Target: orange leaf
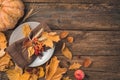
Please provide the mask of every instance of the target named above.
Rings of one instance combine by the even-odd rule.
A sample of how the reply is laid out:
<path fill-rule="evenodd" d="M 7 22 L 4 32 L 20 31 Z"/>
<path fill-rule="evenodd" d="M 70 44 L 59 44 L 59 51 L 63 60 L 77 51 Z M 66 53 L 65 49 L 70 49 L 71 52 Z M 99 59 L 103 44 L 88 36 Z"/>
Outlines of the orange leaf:
<path fill-rule="evenodd" d="M 78 63 L 72 63 L 74 64 L 70 65 L 69 69 L 71 70 L 75 69 L 79 69 L 82 65 Z"/>
<path fill-rule="evenodd" d="M 90 58 L 87 58 L 84 60 L 84 64 L 83 62 L 84 67 L 89 67 L 90 66 L 92 62 Z"/>
<path fill-rule="evenodd" d="M 67 37 L 69 33 L 66 31 L 64 31 L 60 33 L 60 38 L 62 38 L 62 39 Z"/>
<path fill-rule="evenodd" d="M 51 80 L 51 79 L 55 73 L 59 64 L 59 61 L 55 55 L 51 60 L 49 65 L 47 65 L 46 70 L 46 75 L 45 76 L 46 80 Z"/>
<path fill-rule="evenodd" d="M 67 37 L 67 41 L 70 43 L 73 43 L 73 37 Z"/>
<path fill-rule="evenodd" d="M 70 50 L 66 47 L 65 43 L 63 43 L 62 50 L 61 50 L 63 55 L 67 58 L 71 60 L 72 58 L 72 54 Z"/>

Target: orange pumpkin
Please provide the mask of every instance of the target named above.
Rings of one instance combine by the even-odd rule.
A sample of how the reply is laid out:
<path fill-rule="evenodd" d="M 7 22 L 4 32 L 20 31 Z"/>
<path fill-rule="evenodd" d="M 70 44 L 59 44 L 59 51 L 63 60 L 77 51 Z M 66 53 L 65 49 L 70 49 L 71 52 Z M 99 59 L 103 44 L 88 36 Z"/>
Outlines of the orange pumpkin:
<path fill-rule="evenodd" d="M 24 15 L 24 5 L 22 1 L 20 0 L 0 0 L 0 31 L 5 31 L 5 30 L 14 28 L 19 19 Z"/>

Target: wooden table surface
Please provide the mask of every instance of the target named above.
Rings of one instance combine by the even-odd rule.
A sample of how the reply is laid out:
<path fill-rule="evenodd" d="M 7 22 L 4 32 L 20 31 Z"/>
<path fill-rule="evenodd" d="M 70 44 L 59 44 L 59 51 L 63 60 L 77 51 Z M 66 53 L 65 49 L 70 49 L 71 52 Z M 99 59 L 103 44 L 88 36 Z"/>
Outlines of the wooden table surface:
<path fill-rule="evenodd" d="M 73 36 L 75 40 L 74 39 L 74 43 L 70 44 L 69 44 L 68 48 L 69 47 L 73 54 L 73 60 L 71 61 L 77 61 L 82 62 L 86 57 L 90 57 L 93 61 L 92 65 L 88 68 L 82 68 L 85 72 L 87 76 L 84 80 L 120 80 L 120 4 L 119 6 L 120 2 L 119 0 L 23 0 L 25 4 L 25 10 L 26 12 L 30 10 L 32 8 L 34 8 L 34 12 L 36 12 L 37 13 L 29 17 L 26 21 L 39 21 L 47 23 L 52 30 L 55 31 L 60 32 L 64 30 L 69 31 L 71 36 Z M 75 79 L 73 75 L 73 71 L 69 71 L 67 74 L 72 80 L 76 80 Z M 10 30 L 5 32 L 8 38 L 13 30 Z M 56 55 L 62 57 L 60 58 L 64 58 L 62 54 L 56 54 Z M 4 75 L 0 74 L 0 78 Z M 6 80 L 8 79 L 3 79 Z"/>

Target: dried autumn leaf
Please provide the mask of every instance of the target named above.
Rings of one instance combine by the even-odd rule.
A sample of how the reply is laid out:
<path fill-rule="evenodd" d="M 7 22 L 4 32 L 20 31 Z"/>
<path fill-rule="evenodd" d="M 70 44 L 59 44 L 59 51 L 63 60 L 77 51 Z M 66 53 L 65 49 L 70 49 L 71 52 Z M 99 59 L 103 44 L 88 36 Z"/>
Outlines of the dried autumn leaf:
<path fill-rule="evenodd" d="M 29 80 L 38 80 L 38 76 L 34 74 L 32 74 Z"/>
<path fill-rule="evenodd" d="M 62 76 L 62 74 L 66 73 L 67 69 L 66 68 L 62 68 L 58 67 L 57 70 L 53 76 L 51 80 L 61 80 Z"/>
<path fill-rule="evenodd" d="M 29 58 L 33 55 L 35 51 L 33 47 L 32 46 L 28 48 L 28 56 Z"/>
<path fill-rule="evenodd" d="M 58 35 L 54 32 L 47 33 L 49 32 L 43 32 L 42 35 L 39 40 L 44 39 L 43 44 L 47 47 L 53 48 L 53 42 L 58 42 L 60 40 L 59 35 Z"/>
<path fill-rule="evenodd" d="M 64 77 L 63 80 L 73 80 L 68 77 Z"/>
<path fill-rule="evenodd" d="M 63 55 L 67 58 L 71 60 L 72 58 L 72 54 L 70 50 L 66 47 L 65 43 L 63 43 L 62 50 L 61 50 Z"/>
<path fill-rule="evenodd" d="M 16 70 L 9 70 L 6 72 L 9 79 L 10 80 L 19 80 L 20 76 L 20 73 L 16 72 Z"/>
<path fill-rule="evenodd" d="M 5 49 L 7 47 L 7 43 L 6 36 L 5 37 L 4 33 L 0 32 L 0 49 Z"/>
<path fill-rule="evenodd" d="M 27 72 L 23 73 L 23 70 L 17 66 L 14 67 L 16 68 L 6 71 L 8 72 L 6 72 L 9 79 L 10 80 L 29 80 L 29 79 L 31 75 Z"/>
<path fill-rule="evenodd" d="M 0 57 L 1 57 L 5 55 L 5 51 L 3 50 L 7 47 L 7 43 L 6 36 L 3 34 L 5 33 L 0 32 Z"/>
<path fill-rule="evenodd" d="M 45 44 L 47 48 L 48 47 L 52 48 L 53 47 L 53 43 L 52 40 L 48 39 L 44 41 L 44 46 Z"/>
<path fill-rule="evenodd" d="M 69 69 L 71 70 L 75 69 L 79 69 L 82 65 L 78 63 L 72 63 L 74 64 L 70 65 Z"/>
<path fill-rule="evenodd" d="M 26 37 L 29 36 L 29 35 L 31 31 L 29 24 L 24 24 L 22 28 L 23 35 Z"/>
<path fill-rule="evenodd" d="M 67 41 L 70 43 L 73 43 L 73 37 L 67 37 Z"/>
<path fill-rule="evenodd" d="M 25 72 L 25 73 L 21 75 L 19 79 L 22 80 L 29 80 L 30 76 L 31 75 L 27 72 Z"/>
<path fill-rule="evenodd" d="M 3 57 L 0 58 L 0 71 L 5 71 L 6 67 L 10 66 L 9 65 L 10 60 L 10 56 L 6 53 Z"/>
<path fill-rule="evenodd" d="M 59 66 L 59 61 L 55 55 L 51 60 L 49 65 L 46 66 L 46 75 L 45 76 L 46 80 L 51 80 L 51 79 L 57 70 L 58 64 Z"/>
<path fill-rule="evenodd" d="M 1 49 L 0 52 L 0 57 L 2 57 L 6 54 L 5 53 L 4 49 Z"/>
<path fill-rule="evenodd" d="M 89 67 L 90 66 L 92 62 L 90 58 L 86 58 L 84 61 L 83 66 L 85 67 Z"/>
<path fill-rule="evenodd" d="M 44 77 L 45 72 L 44 71 L 43 67 L 38 68 L 40 69 L 39 74 L 39 78 Z"/>
<path fill-rule="evenodd" d="M 64 31 L 60 33 L 60 38 L 62 39 L 67 37 L 69 33 L 70 32 Z"/>

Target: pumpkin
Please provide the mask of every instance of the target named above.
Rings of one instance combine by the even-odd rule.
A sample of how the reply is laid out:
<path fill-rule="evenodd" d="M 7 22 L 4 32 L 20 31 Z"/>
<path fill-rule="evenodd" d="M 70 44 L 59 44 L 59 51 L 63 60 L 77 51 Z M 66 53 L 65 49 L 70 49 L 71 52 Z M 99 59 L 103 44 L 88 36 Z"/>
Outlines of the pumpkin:
<path fill-rule="evenodd" d="M 19 19 L 24 15 L 24 5 L 22 1 L 20 0 L 0 0 L 0 31 L 3 31 L 14 28 Z"/>

